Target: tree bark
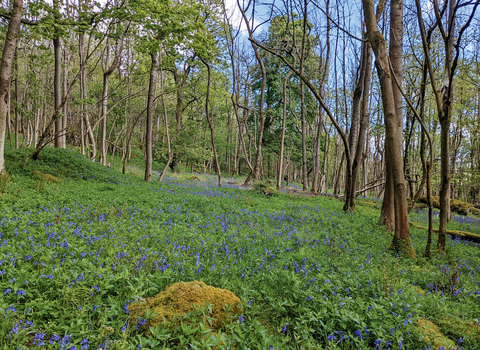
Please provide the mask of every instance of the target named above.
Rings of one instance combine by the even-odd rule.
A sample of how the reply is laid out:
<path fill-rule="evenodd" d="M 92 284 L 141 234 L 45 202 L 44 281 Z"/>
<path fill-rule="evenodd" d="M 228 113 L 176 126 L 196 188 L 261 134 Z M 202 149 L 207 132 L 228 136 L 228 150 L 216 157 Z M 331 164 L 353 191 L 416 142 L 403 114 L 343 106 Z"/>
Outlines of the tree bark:
<path fill-rule="evenodd" d="M 403 170 L 402 145 L 401 141 L 402 129 L 398 127 L 395 94 L 393 88 L 392 79 L 390 74 L 389 59 L 385 46 L 385 40 L 378 28 L 374 10 L 374 0 L 363 0 L 363 4 L 368 38 L 376 57 L 375 63 L 380 83 L 382 95 L 382 102 L 385 119 L 386 132 L 387 156 L 393 179 L 394 193 L 395 231 L 392 245 L 398 251 L 403 253 L 412 258 L 415 258 L 415 251 L 411 243 L 409 232 L 409 227 L 407 213 L 406 188 Z M 392 7 L 392 11 L 397 10 L 399 7 Z M 394 13 L 394 17 L 399 14 Z"/>
<path fill-rule="evenodd" d="M 210 130 L 211 141 L 212 147 L 218 179 L 218 186 L 221 187 L 221 173 L 220 166 L 216 149 L 214 135 L 214 129 L 210 114 L 209 113 L 210 96 L 211 74 L 211 69 L 210 64 L 202 58 L 200 58 L 204 64 L 207 68 L 207 88 L 205 106 L 205 111 L 207 120 Z"/>
<path fill-rule="evenodd" d="M 20 33 L 20 26 L 23 9 L 23 0 L 13 0 L 13 8 L 4 43 L 3 54 L 0 63 L 0 176 L 6 177 L 6 170 L 4 158 L 5 138 L 6 130 L 7 126 L 6 123 L 8 111 L 8 104 L 10 92 L 10 82 L 12 71 L 12 64 L 17 43 L 17 39 Z"/>
<path fill-rule="evenodd" d="M 301 121 L 302 155 L 302 175 L 303 191 L 308 191 L 308 177 L 307 160 L 306 137 L 307 130 L 306 121 L 306 117 L 305 94 L 305 85 L 303 81 L 301 81 L 300 91 L 301 93 Z"/>
<path fill-rule="evenodd" d="M 253 177 L 253 181 L 258 181 L 260 178 L 261 163 L 262 155 L 262 146 L 264 127 L 265 126 L 264 109 L 265 88 L 266 84 L 266 70 L 262 59 L 259 53 L 258 47 L 253 39 L 253 33 L 248 19 L 246 15 L 245 10 L 240 5 L 239 0 L 237 0 L 238 8 L 240 9 L 248 31 L 250 40 L 255 54 L 256 59 L 260 67 L 262 79 L 261 87 L 259 111 L 259 120 L 257 145 L 257 149 L 253 172 L 250 172 L 245 181 L 245 185 L 250 185 Z"/>
<path fill-rule="evenodd" d="M 152 165 L 153 161 L 152 150 L 152 140 L 153 112 L 153 108 L 155 92 L 155 76 L 157 71 L 158 65 L 158 60 L 157 53 L 151 53 L 151 67 L 149 81 L 149 85 L 147 105 L 146 131 L 145 140 L 145 181 L 150 181 L 152 174 Z"/>
<path fill-rule="evenodd" d="M 280 147 L 279 162 L 279 166 L 277 182 L 277 189 L 281 189 L 282 179 L 283 161 L 284 151 L 285 131 L 286 125 L 287 103 L 287 83 L 290 78 L 292 71 L 288 71 L 288 72 L 284 80 L 283 89 L 283 107 L 282 126 L 282 130 Z"/>
<path fill-rule="evenodd" d="M 87 97 L 86 74 L 86 63 L 85 40 L 85 35 L 81 34 L 79 37 L 79 48 L 80 70 L 80 94 L 82 102 L 81 103 L 81 111 L 86 133 L 90 142 L 90 146 L 91 148 L 89 156 L 91 160 L 94 160 L 96 156 L 96 143 L 92 128 L 90 123 L 88 111 L 85 101 Z"/>
<path fill-rule="evenodd" d="M 61 72 L 61 43 L 59 31 L 57 27 L 55 30 L 55 37 L 53 41 L 54 47 L 54 106 L 55 110 L 59 109 L 62 102 L 62 95 Z M 63 133 L 62 129 L 63 125 L 61 112 L 60 112 L 55 121 L 55 137 L 54 144 L 55 148 L 62 148 L 62 143 L 61 136 Z M 55 12 L 55 18 L 56 22 L 58 21 L 60 16 L 59 11 L 59 0 L 53 0 L 53 4 Z"/>

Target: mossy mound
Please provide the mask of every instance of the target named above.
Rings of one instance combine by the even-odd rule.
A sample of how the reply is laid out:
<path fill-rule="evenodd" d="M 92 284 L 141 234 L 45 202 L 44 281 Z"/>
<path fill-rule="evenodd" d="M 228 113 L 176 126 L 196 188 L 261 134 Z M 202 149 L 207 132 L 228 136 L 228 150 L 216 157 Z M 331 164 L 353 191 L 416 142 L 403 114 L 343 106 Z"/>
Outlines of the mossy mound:
<path fill-rule="evenodd" d="M 273 183 L 269 180 L 265 181 L 267 182 L 257 182 L 252 185 L 253 189 L 267 197 L 274 196 L 278 195 L 278 192 Z"/>
<path fill-rule="evenodd" d="M 415 332 L 423 343 L 432 350 L 438 350 L 442 347 L 446 350 L 451 350 L 456 348 L 454 342 L 446 337 L 442 335 L 438 327 L 433 323 L 426 319 L 422 318 L 417 321 L 417 325 L 415 327 Z"/>
<path fill-rule="evenodd" d="M 41 180 L 48 182 L 58 183 L 59 181 L 59 179 L 49 174 L 45 174 L 38 171 L 33 171 L 32 174 L 33 175 Z"/>
<path fill-rule="evenodd" d="M 63 179 L 81 179 L 90 181 L 112 183 L 116 184 L 123 183 L 131 183 L 131 179 L 124 176 L 115 170 L 92 161 L 78 152 L 69 149 L 49 148 L 43 149 L 38 160 L 29 159 L 25 166 L 25 160 L 32 155 L 33 149 L 23 148 L 15 150 L 5 150 L 5 157 L 6 167 L 9 175 L 32 177 L 32 172 L 36 171 L 45 174 L 55 174 L 56 177 Z"/>
<path fill-rule="evenodd" d="M 423 295 L 421 296 L 425 295 L 425 291 L 423 289 L 418 286 L 411 286 L 411 288 L 416 294 L 417 295 Z"/>
<path fill-rule="evenodd" d="M 447 318 L 436 321 L 438 325 L 444 332 L 448 336 L 454 339 L 462 337 L 466 341 L 472 344 L 480 344 L 480 327 L 477 322 L 471 321 L 467 321 L 457 318 Z"/>
<path fill-rule="evenodd" d="M 184 316 L 188 313 L 194 311 L 200 307 L 211 306 L 211 311 L 208 316 L 214 319 L 210 327 L 217 330 L 221 329 L 224 323 L 228 322 L 230 318 L 243 313 L 243 308 L 240 299 L 231 292 L 227 290 L 206 285 L 204 282 L 194 281 L 190 282 L 179 282 L 172 285 L 154 297 L 140 300 L 139 302 L 130 304 L 128 308 L 133 324 L 138 323 L 138 319 L 143 319 L 147 309 L 151 312 L 155 313 L 144 326 L 147 330 L 151 326 L 155 327 L 161 324 L 167 325 L 176 319 L 175 317 Z"/>

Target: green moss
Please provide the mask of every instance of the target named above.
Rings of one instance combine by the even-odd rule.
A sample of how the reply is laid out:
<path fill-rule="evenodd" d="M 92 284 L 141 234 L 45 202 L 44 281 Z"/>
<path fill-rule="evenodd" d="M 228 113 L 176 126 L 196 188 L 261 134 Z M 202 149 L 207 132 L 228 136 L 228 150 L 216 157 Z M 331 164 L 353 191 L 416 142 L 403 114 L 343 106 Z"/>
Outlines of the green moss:
<path fill-rule="evenodd" d="M 0 174 L 0 196 L 2 196 L 2 194 L 4 191 L 7 185 L 7 183 L 10 183 L 10 181 L 7 174 Z"/>
<path fill-rule="evenodd" d="M 278 195 L 278 192 L 271 181 L 267 180 L 269 181 L 263 182 L 258 182 L 254 183 L 252 187 L 255 191 L 260 193 L 267 197 L 276 196 Z"/>
<path fill-rule="evenodd" d="M 128 309 L 131 315 L 131 321 L 135 324 L 139 318 L 144 318 L 147 309 L 155 314 L 145 325 L 146 329 L 151 326 L 154 327 L 161 324 L 168 326 L 169 322 L 173 322 L 176 316 L 183 316 L 188 313 L 194 311 L 200 307 L 211 305 L 211 312 L 208 316 L 214 318 L 211 327 L 217 330 L 221 328 L 230 318 L 243 313 L 243 308 L 240 299 L 231 292 L 227 290 L 206 285 L 204 282 L 194 281 L 190 282 L 179 282 L 172 285 L 159 294 L 152 298 L 147 298 L 136 303 L 131 303 Z"/>
<path fill-rule="evenodd" d="M 476 322 L 470 321 L 466 321 L 459 318 L 444 318 L 440 320 L 435 321 L 438 325 L 440 329 L 444 334 L 453 339 L 460 338 L 468 339 L 469 343 L 476 344 L 480 344 L 480 326 Z"/>
<path fill-rule="evenodd" d="M 480 217 L 480 209 L 478 209 L 472 206 L 470 206 L 470 212 L 475 215 Z"/>
<path fill-rule="evenodd" d="M 434 323 L 424 318 L 422 318 L 417 321 L 417 325 L 415 327 L 415 333 L 419 336 L 420 340 L 424 343 L 426 347 L 430 346 L 430 349 L 434 350 L 438 350 L 442 347 L 446 350 L 450 350 L 455 348 L 455 344 L 453 341 L 442 335 L 438 327 Z"/>
<path fill-rule="evenodd" d="M 407 256 L 412 259 L 416 259 L 416 254 L 415 250 L 412 245 L 411 239 L 409 238 L 405 239 L 394 237 L 393 236 L 393 240 L 392 245 L 395 249 L 397 252 L 401 252 Z"/>
<path fill-rule="evenodd" d="M 431 196 L 432 203 L 433 207 L 439 209 L 440 207 L 439 196 Z M 418 198 L 418 202 L 426 204 L 428 204 L 427 197 L 428 196 L 421 196 Z"/>
<path fill-rule="evenodd" d="M 469 211 L 476 211 L 474 212 L 477 216 L 476 210 L 480 213 L 480 211 L 475 208 L 468 203 L 460 201 L 456 199 L 450 199 L 450 206 L 452 211 L 461 215 L 468 215 Z M 439 196 L 431 196 L 433 207 L 439 209 L 440 205 Z M 418 202 L 427 204 L 427 197 L 425 196 L 420 196 L 418 200 Z"/>
<path fill-rule="evenodd" d="M 45 174 L 38 171 L 33 171 L 32 174 L 33 175 L 41 180 L 48 182 L 58 183 L 59 181 L 59 179 L 49 174 Z"/>

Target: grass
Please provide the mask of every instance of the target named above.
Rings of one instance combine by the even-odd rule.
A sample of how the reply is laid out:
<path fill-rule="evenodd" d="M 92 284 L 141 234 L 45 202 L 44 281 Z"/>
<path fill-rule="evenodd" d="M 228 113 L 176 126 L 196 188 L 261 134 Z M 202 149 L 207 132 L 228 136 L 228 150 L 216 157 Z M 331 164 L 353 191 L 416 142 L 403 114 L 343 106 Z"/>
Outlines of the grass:
<path fill-rule="evenodd" d="M 22 159 L 29 150 L 8 151 L 6 157 L 11 182 L 0 188 L 0 311 L 4 317 L 0 325 L 0 349 L 223 349 L 428 349 L 416 327 L 418 320 L 428 319 L 439 327 L 439 331 L 463 349 L 476 349 L 480 336 L 477 325 L 480 314 L 480 257 L 478 244 L 448 239 L 447 254 L 427 260 L 420 256 L 415 262 L 388 251 L 392 236 L 377 226 L 379 205 L 370 199 L 361 199 L 355 213 L 342 213 L 342 202 L 329 197 L 310 197 L 281 193 L 266 197 L 255 191 L 228 185 L 218 188 L 214 176 L 185 174 L 178 177 L 166 177 L 164 183 L 146 183 L 136 176 L 122 174 L 92 162 L 72 151 L 44 149 L 42 161 L 30 161 L 21 169 Z M 233 319 L 218 332 L 211 332 L 197 311 L 179 320 L 175 329 L 156 327 L 148 336 L 143 328 L 129 323 L 128 304 L 141 298 L 154 296 L 175 282 L 194 280 L 232 291 L 244 304 L 244 316 Z M 411 228 L 412 241 L 418 253 L 425 249 L 426 231 Z M 33 173 L 34 170 L 60 178 L 60 183 L 41 182 Z M 474 229 L 476 224 L 452 220 L 451 226 Z M 424 213 L 417 213 L 410 217 L 421 225 Z"/>

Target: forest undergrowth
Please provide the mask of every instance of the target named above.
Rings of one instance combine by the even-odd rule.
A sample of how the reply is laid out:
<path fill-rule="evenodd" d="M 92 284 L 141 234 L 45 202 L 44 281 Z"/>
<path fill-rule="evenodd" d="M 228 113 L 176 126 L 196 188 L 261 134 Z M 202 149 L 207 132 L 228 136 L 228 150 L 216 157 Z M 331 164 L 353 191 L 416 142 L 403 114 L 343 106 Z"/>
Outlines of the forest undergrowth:
<path fill-rule="evenodd" d="M 342 202 L 326 196 L 308 197 L 290 193 L 277 193 L 269 196 L 228 183 L 219 189 L 215 177 L 204 175 L 167 176 L 162 183 L 154 181 L 146 183 L 140 178 L 103 167 L 70 150 L 44 149 L 41 161 L 31 161 L 21 168 L 28 150 L 8 151 L 6 157 L 9 181 L 0 183 L 0 311 L 3 317 L 0 323 L 0 348 L 5 349 L 385 349 L 441 349 L 443 340 L 446 348 L 477 349 L 480 342 L 480 248 L 478 244 L 449 238 L 445 255 L 434 254 L 429 260 L 422 257 L 426 242 L 426 231 L 412 227 L 411 236 L 418 258 L 413 261 L 389 251 L 392 235 L 377 225 L 380 203 L 372 199 L 360 198 L 355 213 L 342 212 Z M 243 302 L 244 314 L 229 321 L 219 332 L 212 332 L 197 311 L 178 319 L 177 327 L 158 327 L 147 332 L 141 325 L 129 322 L 128 305 L 141 298 L 154 296 L 175 282 L 195 280 L 232 291 Z M 454 217 L 448 228 L 480 234 L 479 217 Z M 425 319 L 435 324 L 440 335 L 436 338 L 419 326 Z M 411 214 L 410 221 L 425 224 L 426 212 Z M 33 171 L 53 175 L 58 181 L 32 175 Z"/>

